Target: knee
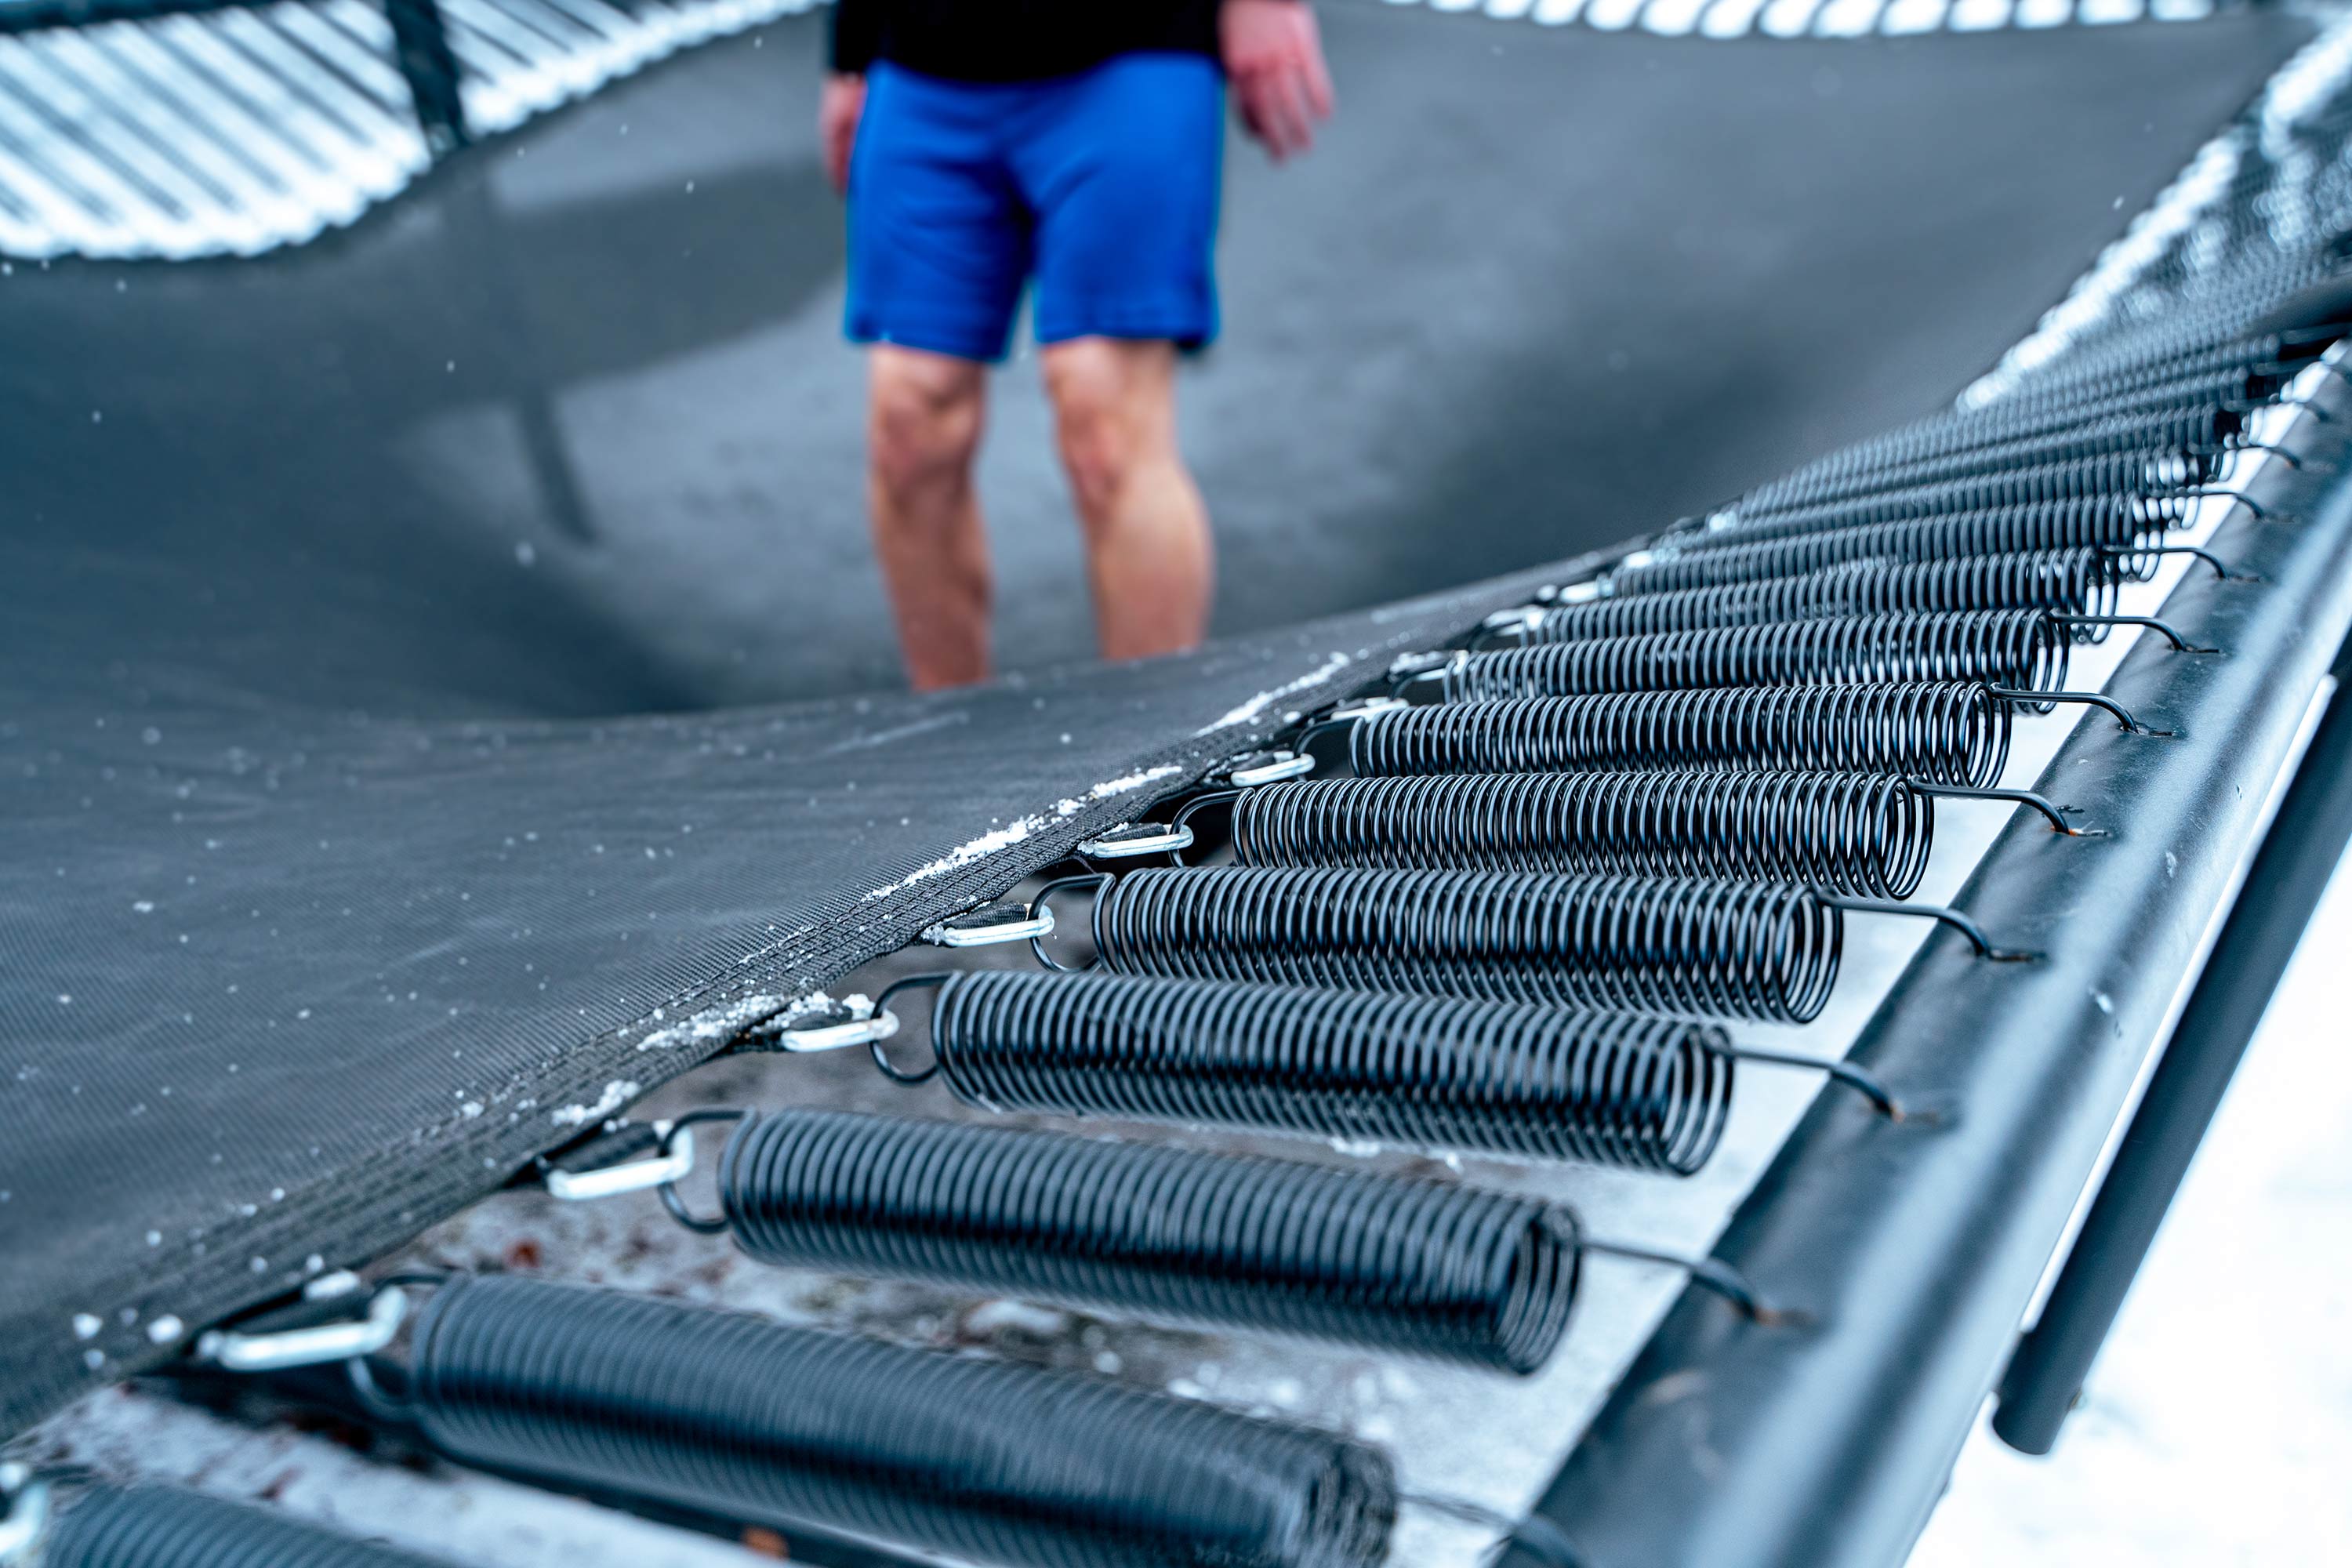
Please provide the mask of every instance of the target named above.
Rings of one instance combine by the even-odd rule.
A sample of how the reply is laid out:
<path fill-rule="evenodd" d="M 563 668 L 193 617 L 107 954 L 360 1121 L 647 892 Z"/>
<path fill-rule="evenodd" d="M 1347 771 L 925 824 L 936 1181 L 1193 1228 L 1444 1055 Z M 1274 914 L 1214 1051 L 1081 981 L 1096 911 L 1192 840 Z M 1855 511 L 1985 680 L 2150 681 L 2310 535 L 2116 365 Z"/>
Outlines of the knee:
<path fill-rule="evenodd" d="M 1082 519 L 1094 527 L 1111 513 L 1136 473 L 1154 458 L 1159 445 L 1148 410 L 1139 408 L 1117 378 L 1076 370 L 1053 376 L 1051 389 L 1055 412 L 1057 445 Z"/>
<path fill-rule="evenodd" d="M 904 496 L 966 482 L 978 448 L 982 422 L 982 393 L 975 378 L 892 376 L 877 378 L 869 408 L 869 453 L 875 481 L 891 494 Z"/>

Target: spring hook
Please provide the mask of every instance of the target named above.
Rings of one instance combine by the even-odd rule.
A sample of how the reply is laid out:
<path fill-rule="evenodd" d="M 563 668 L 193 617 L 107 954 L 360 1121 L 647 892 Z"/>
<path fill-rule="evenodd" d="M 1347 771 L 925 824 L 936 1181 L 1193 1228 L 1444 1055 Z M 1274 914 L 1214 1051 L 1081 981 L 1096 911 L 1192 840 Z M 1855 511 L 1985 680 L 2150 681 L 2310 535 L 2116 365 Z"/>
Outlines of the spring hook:
<path fill-rule="evenodd" d="M 2051 618 L 2056 624 L 2074 626 L 2134 626 L 2154 630 L 2165 638 L 2176 651 L 2202 655 L 2221 655 L 2221 648 L 2191 645 L 2179 629 L 2158 618 L 2151 616 L 2114 615 L 2097 616 L 2053 615 Z"/>
<path fill-rule="evenodd" d="M 1915 779 L 1904 781 L 1908 787 L 1921 794 L 1944 798 L 1996 801 L 2028 806 L 2044 817 L 2054 832 L 2073 837 L 2105 837 L 2113 836 L 2106 829 L 2078 827 L 2069 822 L 2065 812 L 2074 808 L 2061 807 L 2035 792 L 2020 789 L 1949 785 Z"/>
<path fill-rule="evenodd" d="M 551 1197 L 562 1202 L 595 1201 L 623 1194 L 669 1185 L 692 1173 L 695 1158 L 695 1145 L 691 1131 L 673 1122 L 660 1121 L 651 1127 L 657 1139 L 655 1152 L 646 1157 L 582 1171 L 571 1171 L 541 1161 L 541 1183 Z"/>
<path fill-rule="evenodd" d="M 42 1545 L 50 1517 L 51 1491 L 47 1482 L 30 1479 L 19 1484 L 0 1489 L 0 1503 L 6 1506 L 0 1512 L 0 1565 L 31 1564 L 34 1552 Z"/>
<path fill-rule="evenodd" d="M 1727 1301 L 1743 1319 L 1759 1327 L 1788 1328 L 1809 1326 L 1812 1321 L 1810 1313 L 1767 1305 L 1746 1279 L 1727 1264 L 1712 1258 L 1694 1258 L 1621 1242 L 1601 1242 L 1587 1237 L 1582 1240 L 1583 1251 L 1670 1268 L 1685 1272 L 1692 1283 Z"/>
<path fill-rule="evenodd" d="M 1145 823 L 1122 824 L 1076 846 L 1078 857 L 1092 860 L 1133 858 L 1161 854 L 1176 854 L 1192 846 L 1193 837 L 1189 827 Z M 1000 941 L 1018 939 L 996 938 Z"/>
<path fill-rule="evenodd" d="M 2101 547 L 2104 553 L 2120 557 L 2151 557 L 2170 554 L 2183 554 L 2200 559 L 2213 568 L 2218 581 L 2252 584 L 2263 581 L 2258 575 L 2231 573 L 2217 553 L 2204 547 L 2186 544 L 2140 546 L 2126 550 Z"/>
<path fill-rule="evenodd" d="M 1968 916 L 1948 907 L 1849 897 L 1822 892 L 1816 894 L 1823 902 L 1851 912 L 1893 914 L 1929 919 L 1960 932 L 1981 960 L 2001 963 L 2038 962 L 2043 955 L 2030 951 L 2000 949 L 1994 946 L 1979 926 Z"/>
<path fill-rule="evenodd" d="M 1236 788 L 1244 788 L 1302 777 L 1313 773 L 1317 766 L 1315 758 L 1301 752 L 1275 749 L 1253 753 L 1223 771 L 1223 783 Z"/>
<path fill-rule="evenodd" d="M 2098 708 L 2115 717 L 2124 731 L 2145 737 L 2176 739 L 2181 737 L 2179 731 L 2156 729 L 2141 723 L 2123 706 L 2101 693 L 2068 691 L 2032 691 L 1990 687 L 1986 689 L 1990 696 L 2005 701 L 2044 706 L 2062 703 L 2076 703 Z"/>
<path fill-rule="evenodd" d="M 1053 933 L 1055 927 L 1051 910 L 1021 905 L 1017 900 L 1001 900 L 923 929 L 919 939 L 930 944 L 953 949 L 973 948 L 1037 940 Z"/>
<path fill-rule="evenodd" d="M 789 1053 L 804 1054 L 873 1046 L 891 1038 L 898 1029 L 898 1019 L 886 1009 L 878 1009 L 861 997 L 855 996 L 830 1004 L 785 1024 L 753 1030 L 753 1037 L 775 1041 L 773 1048 Z"/>

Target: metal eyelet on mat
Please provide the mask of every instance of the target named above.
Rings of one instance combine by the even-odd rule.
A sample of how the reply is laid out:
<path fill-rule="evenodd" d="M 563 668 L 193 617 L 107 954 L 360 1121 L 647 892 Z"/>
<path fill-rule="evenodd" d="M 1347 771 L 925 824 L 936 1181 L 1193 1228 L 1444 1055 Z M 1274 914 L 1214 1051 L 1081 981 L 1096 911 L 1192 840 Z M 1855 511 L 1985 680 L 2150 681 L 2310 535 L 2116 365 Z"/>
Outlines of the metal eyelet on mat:
<path fill-rule="evenodd" d="M 675 1183 L 692 1173 L 695 1160 L 695 1145 L 691 1131 L 656 1122 L 656 1129 L 663 1140 L 660 1152 L 653 1156 L 583 1172 L 567 1172 L 551 1166 L 542 1173 L 542 1185 L 551 1198 L 567 1202 L 591 1201 Z"/>
<path fill-rule="evenodd" d="M 793 1054 L 811 1054 L 872 1045 L 889 1039 L 898 1031 L 898 1019 L 886 1010 L 863 1013 L 849 1005 L 837 1003 L 811 1016 L 826 1021 L 797 1023 L 785 1027 L 777 1033 L 775 1049 Z"/>
<path fill-rule="evenodd" d="M 0 1512 L 0 1564 L 31 1563 L 33 1552 L 40 1546 L 49 1518 L 50 1491 L 45 1482 L 28 1481 L 0 1490 L 0 1503 L 5 1503 L 5 1512 Z"/>
<path fill-rule="evenodd" d="M 1286 750 L 1275 749 L 1255 752 L 1238 760 L 1223 772 L 1223 782 L 1236 788 L 1244 788 L 1302 777 L 1314 772 L 1318 764 L 1312 756 Z"/>
<path fill-rule="evenodd" d="M 260 1373 L 355 1360 L 381 1352 L 394 1342 L 407 1314 L 407 1299 L 402 1288 L 392 1284 L 374 1292 L 362 1319 L 307 1328 L 254 1333 L 236 1331 L 211 1331 L 197 1340 L 196 1356 L 231 1373 Z"/>
<path fill-rule="evenodd" d="M 926 943 L 953 949 L 973 948 L 1029 941 L 1053 934 L 1055 923 L 1051 910 L 1033 909 L 1015 900 L 999 900 L 925 928 L 919 935 Z"/>
<path fill-rule="evenodd" d="M 1171 826 L 1151 823 L 1122 824 L 1076 846 L 1077 854 L 1088 859 L 1123 858 L 1177 853 L 1192 847 L 1194 837 L 1190 826 Z"/>

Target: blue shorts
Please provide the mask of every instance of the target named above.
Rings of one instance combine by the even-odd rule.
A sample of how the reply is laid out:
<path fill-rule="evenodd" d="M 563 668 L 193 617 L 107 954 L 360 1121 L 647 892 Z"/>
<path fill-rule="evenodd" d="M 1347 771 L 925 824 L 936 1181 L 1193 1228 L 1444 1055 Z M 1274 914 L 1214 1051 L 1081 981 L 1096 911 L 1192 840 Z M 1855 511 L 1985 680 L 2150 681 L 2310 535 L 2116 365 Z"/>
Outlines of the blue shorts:
<path fill-rule="evenodd" d="M 1021 82 L 951 82 L 883 63 L 873 68 L 852 159 L 846 334 L 855 342 L 896 343 L 981 362 L 1003 359 L 1025 282 L 1035 279 L 1034 332 L 1042 344 L 1084 336 L 1171 340 L 1188 349 L 1208 343 L 1218 329 L 1213 259 L 1223 136 L 1222 74 L 1209 58 L 1189 53 L 1122 55 L 1078 75 Z"/>

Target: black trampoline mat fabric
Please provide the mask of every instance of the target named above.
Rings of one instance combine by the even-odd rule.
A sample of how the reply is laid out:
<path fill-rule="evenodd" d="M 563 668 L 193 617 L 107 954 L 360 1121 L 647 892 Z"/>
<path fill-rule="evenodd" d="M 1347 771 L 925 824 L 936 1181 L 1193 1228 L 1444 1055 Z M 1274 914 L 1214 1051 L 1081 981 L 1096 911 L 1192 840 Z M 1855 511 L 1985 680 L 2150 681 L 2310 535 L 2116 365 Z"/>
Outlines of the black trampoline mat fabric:
<path fill-rule="evenodd" d="M 0 1431 L 174 1352 L 177 1335 L 394 1244 L 722 1044 L 725 1030 L 684 1025 L 807 994 L 1138 807 L 1280 721 L 1522 594 L 1531 578 L 1228 642 L 1187 660 L 1048 673 L 973 692 L 593 719 L 561 716 L 704 702 L 736 689 L 709 674 L 744 584 L 765 584 L 760 661 L 818 683 L 863 668 L 842 647 L 882 634 L 841 553 L 855 552 L 853 419 L 824 448 L 766 448 L 786 476 L 762 519 L 833 537 L 824 550 L 761 546 L 653 501 L 717 608 L 677 574 L 516 569 L 514 541 L 413 487 L 357 431 L 417 321 L 346 331 L 376 286 L 432 291 L 394 243 L 444 220 L 463 167 L 341 242 L 267 268 L 142 270 L 123 295 L 94 268 L 0 288 L 0 389 L 27 397 L 0 436 L 19 487 L 0 552 Z M 1439 16 L 1335 14 L 1359 120 L 1383 113 L 1389 167 L 1335 160 L 1334 187 L 1236 185 L 1234 232 L 1259 249 L 1234 286 L 1283 302 L 1199 383 L 1223 433 L 1208 471 L 1229 531 L 1229 597 L 1265 622 L 1551 556 L 1662 522 L 1815 448 L 1923 409 L 1985 364 L 2304 35 L 2299 24 L 2246 17 L 2205 26 L 1826 47 L 1580 38 Z M 607 495 L 616 512 L 712 459 L 687 426 L 733 419 L 727 379 L 687 379 L 677 410 L 607 435 L 653 487 Z M 715 307 L 625 245 L 601 262 L 627 276 L 530 296 L 594 340 L 612 300 L 633 291 L 661 322 Z M 148 353 L 100 307 L 131 297 L 178 356 Z M 250 325 L 278 301 L 293 325 L 251 348 L 207 312 Z M 1974 136 L 2004 148 L 2012 181 L 1948 154 Z M 1786 267 L 1800 240 L 1851 265 L 1825 281 Z M 790 393 L 803 411 L 831 409 L 839 387 L 820 378 Z"/>
<path fill-rule="evenodd" d="M 1327 699 L 1533 586 L 1532 579 L 1146 665 L 1049 673 L 975 691 L 634 720 L 439 724 L 123 710 L 9 721 L 1 732 L 0 1033 L 8 1080 L 0 1106 L 0 1427 L 20 1425 L 84 1381 L 123 1374 L 167 1353 L 148 1336 L 172 1319 L 191 1329 L 396 1243 L 719 1047 L 727 1031 L 694 1026 L 752 996 L 793 1000 L 1015 879 L 1279 723 L 1293 706 Z"/>

